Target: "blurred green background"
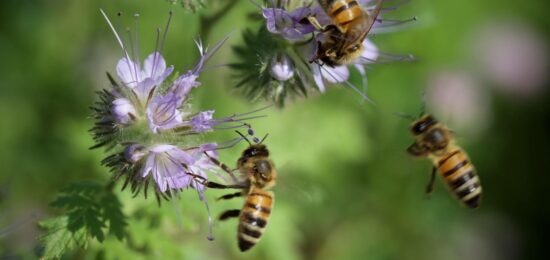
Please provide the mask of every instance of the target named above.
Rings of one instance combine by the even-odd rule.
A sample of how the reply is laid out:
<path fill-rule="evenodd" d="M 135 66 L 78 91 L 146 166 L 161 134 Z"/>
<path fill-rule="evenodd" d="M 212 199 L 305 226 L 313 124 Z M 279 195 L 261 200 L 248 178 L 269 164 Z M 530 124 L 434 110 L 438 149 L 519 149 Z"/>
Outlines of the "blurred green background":
<path fill-rule="evenodd" d="M 473 259 L 542 259 L 547 257 L 546 243 L 550 227 L 548 203 L 550 128 L 548 65 L 549 2 L 540 0 L 517 1 L 477 0 L 449 1 L 413 0 L 386 16 L 393 18 L 419 17 L 414 25 L 394 33 L 374 35 L 374 41 L 381 50 L 392 53 L 411 53 L 418 57 L 417 62 L 374 65 L 369 71 L 369 95 L 377 105 L 362 102 L 352 92 L 336 86 L 324 94 L 289 103 L 285 108 L 266 111 L 268 117 L 253 121 L 257 135 L 270 134 L 267 142 L 279 171 L 279 183 L 275 190 L 277 201 L 267 231 L 259 244 L 247 254 L 238 252 L 236 241 L 236 220 L 214 224 L 215 242 L 207 241 L 206 213 L 194 190 L 186 191 L 177 203 L 183 210 L 183 228 L 179 228 L 172 203 L 164 203 L 160 209 L 152 199 L 132 198 L 128 192 L 117 192 L 124 205 L 130 236 L 121 242 L 110 236 L 102 245 L 93 240 L 85 250 L 72 251 L 65 257 L 83 259 Z M 232 32 L 230 39 L 210 64 L 226 64 L 234 60 L 230 46 L 240 43 L 243 28 L 260 26 L 247 21 L 247 14 L 256 10 L 248 1 L 241 1 L 218 20 L 209 33 L 201 32 L 200 16 L 215 13 L 223 4 L 209 0 L 206 8 L 194 14 L 164 0 L 102 1 L 24 1 L 3 0 L 0 7 L 0 259 L 35 259 L 42 250 L 36 238 L 42 233 L 35 223 L 58 213 L 47 206 L 59 189 L 73 181 L 94 180 L 106 183 L 111 175 L 99 162 L 105 154 L 100 150 L 89 151 L 92 141 L 87 131 L 92 125 L 89 107 L 96 98 L 94 91 L 109 86 L 104 72 L 113 72 L 122 52 L 98 10 L 102 7 L 115 21 L 118 10 L 123 12 L 123 25 L 132 26 L 132 13 L 139 13 L 140 50 L 143 57 L 154 50 L 156 28 L 164 26 L 170 9 L 175 12 L 163 52 L 167 62 L 183 72 L 197 61 L 198 55 L 192 40 L 201 34 L 210 45 Z M 429 109 L 458 131 L 458 141 L 468 152 L 480 175 L 485 190 L 481 209 L 470 210 L 460 206 L 438 179 L 435 191 L 428 200 L 424 192 L 431 166 L 429 161 L 411 159 L 404 151 L 413 140 L 408 131 L 409 122 L 393 115 L 396 111 L 415 115 L 420 112 L 423 92 Z M 248 111 L 262 105 L 249 103 L 232 89 L 231 72 L 224 67 L 201 73 L 202 86 L 192 92 L 196 108 L 215 109 L 218 116 Z M 224 192 L 211 190 L 207 193 L 214 216 L 228 208 L 240 208 L 242 200 L 215 202 L 215 198 Z M 245 144 L 221 152 L 221 159 L 232 166 Z M 228 131 L 209 136 L 216 141 L 235 137 Z"/>

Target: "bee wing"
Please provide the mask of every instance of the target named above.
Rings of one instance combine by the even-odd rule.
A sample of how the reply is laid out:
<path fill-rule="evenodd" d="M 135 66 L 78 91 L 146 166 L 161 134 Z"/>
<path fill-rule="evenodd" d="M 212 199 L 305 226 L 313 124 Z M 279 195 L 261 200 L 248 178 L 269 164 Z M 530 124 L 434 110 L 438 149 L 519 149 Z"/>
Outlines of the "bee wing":
<path fill-rule="evenodd" d="M 383 0 L 377 0 L 376 4 L 373 9 L 369 12 L 370 11 L 365 11 L 365 15 L 367 16 L 367 21 L 366 28 L 365 28 L 361 39 L 364 39 L 370 31 L 377 20 L 377 18 L 380 13 L 382 6 L 382 4 Z"/>
<path fill-rule="evenodd" d="M 286 165 L 283 167 L 279 167 L 278 172 L 277 186 L 274 189 L 276 197 L 282 197 L 286 201 L 294 201 L 296 205 L 305 205 L 320 204 L 323 202 L 325 193 L 321 187 L 313 180 L 300 170 L 290 166 L 291 165 Z"/>
<path fill-rule="evenodd" d="M 414 55 L 410 54 L 394 54 L 386 53 L 374 48 L 370 49 L 371 50 L 369 51 L 376 52 L 376 58 L 371 58 L 362 56 L 358 58 L 362 61 L 362 63 L 366 64 L 370 63 L 375 64 L 383 64 L 397 62 L 410 62 L 417 61 L 417 59 Z M 370 47 L 366 46 L 365 49 L 368 52 Z"/>
<path fill-rule="evenodd" d="M 424 156 L 428 155 L 429 151 L 427 148 L 421 145 L 420 145 L 416 142 L 415 142 L 407 148 L 407 151 L 409 154 L 417 157 Z"/>

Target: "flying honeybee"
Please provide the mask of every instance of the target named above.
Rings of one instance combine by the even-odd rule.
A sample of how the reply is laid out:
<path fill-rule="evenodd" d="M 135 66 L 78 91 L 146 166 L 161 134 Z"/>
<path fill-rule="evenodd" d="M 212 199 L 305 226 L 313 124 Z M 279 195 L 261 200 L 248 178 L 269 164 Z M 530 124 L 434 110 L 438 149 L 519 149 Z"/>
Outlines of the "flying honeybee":
<path fill-rule="evenodd" d="M 435 178 L 436 170 L 440 173 L 448 187 L 464 205 L 471 208 L 475 208 L 479 207 L 482 193 L 482 189 L 479 178 L 466 153 L 458 146 L 455 143 L 452 131 L 445 126 L 439 123 L 430 115 L 425 115 L 413 122 L 411 127 L 411 131 L 416 140 L 407 150 L 409 154 L 419 157 L 427 157 L 431 159 L 434 165 L 429 183 L 427 189 L 428 194 L 432 192 Z"/>
<path fill-rule="evenodd" d="M 318 0 L 319 3 L 326 13 L 331 19 L 332 23 L 323 27 L 314 16 L 308 17 L 309 22 L 319 30 L 321 30 L 324 37 L 318 41 L 317 51 L 312 61 L 316 62 L 320 61 L 324 64 L 331 66 L 342 65 L 350 63 L 362 55 L 363 49 L 363 42 L 373 25 L 380 11 L 382 0 L 378 0 L 373 10 L 369 13 L 361 7 L 357 0 Z"/>
<path fill-rule="evenodd" d="M 231 188 L 242 189 L 239 192 L 222 196 L 220 199 L 230 199 L 236 197 L 245 196 L 245 203 L 241 210 L 237 209 L 227 210 L 220 215 L 220 220 L 239 217 L 238 236 L 238 246 L 241 251 L 246 251 L 253 247 L 260 239 L 266 227 L 274 202 L 274 193 L 268 190 L 275 185 L 277 174 L 273 163 L 269 157 L 269 152 L 266 146 L 262 144 L 267 135 L 258 143 L 252 144 L 245 136 L 238 132 L 249 144 L 249 147 L 244 150 L 237 162 L 237 168 L 243 177 L 240 181 L 233 175 L 233 171 L 226 165 L 211 157 L 210 159 L 222 169 L 231 175 L 236 181 L 234 184 L 226 185 L 208 181 L 198 177 L 206 187 L 222 189 Z"/>

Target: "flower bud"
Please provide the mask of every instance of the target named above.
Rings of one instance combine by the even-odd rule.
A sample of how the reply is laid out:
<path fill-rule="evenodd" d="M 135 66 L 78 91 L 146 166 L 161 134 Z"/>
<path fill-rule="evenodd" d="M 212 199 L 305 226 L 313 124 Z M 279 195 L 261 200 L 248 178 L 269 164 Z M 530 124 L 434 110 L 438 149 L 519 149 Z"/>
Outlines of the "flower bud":
<path fill-rule="evenodd" d="M 114 116 L 116 121 L 121 124 L 127 124 L 131 122 L 136 116 L 136 111 L 134 107 L 130 101 L 128 99 L 124 98 L 116 98 L 112 103 L 112 113 Z"/>
<path fill-rule="evenodd" d="M 292 62 L 289 57 L 283 54 L 284 55 L 278 55 L 273 58 L 271 64 L 270 73 L 272 77 L 273 77 L 279 81 L 286 81 L 293 77 L 294 75 L 294 68 Z"/>
<path fill-rule="evenodd" d="M 147 154 L 147 150 L 144 146 L 136 144 L 134 144 L 127 147 L 126 148 L 124 152 L 124 155 L 127 160 L 133 163 L 134 163 L 140 160 L 143 156 Z"/>

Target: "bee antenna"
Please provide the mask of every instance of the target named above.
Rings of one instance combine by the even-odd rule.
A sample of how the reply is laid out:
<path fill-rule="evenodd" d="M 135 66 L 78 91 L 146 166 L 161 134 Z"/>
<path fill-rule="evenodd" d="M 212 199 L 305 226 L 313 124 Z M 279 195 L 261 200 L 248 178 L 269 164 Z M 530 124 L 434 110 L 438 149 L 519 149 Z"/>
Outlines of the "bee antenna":
<path fill-rule="evenodd" d="M 258 144 L 262 144 L 264 140 L 268 137 L 269 134 L 267 133 L 261 140 Z"/>
<path fill-rule="evenodd" d="M 418 118 L 416 118 L 412 115 L 404 113 L 398 112 L 394 113 L 394 115 L 395 115 L 402 118 L 412 120 L 410 121 L 414 121 Z"/>
<path fill-rule="evenodd" d="M 247 141 L 249 145 L 253 145 L 252 144 L 248 139 L 249 138 L 245 138 L 247 137 L 245 136 L 240 132 L 237 130 L 234 131 L 237 132 L 243 139 Z"/>

